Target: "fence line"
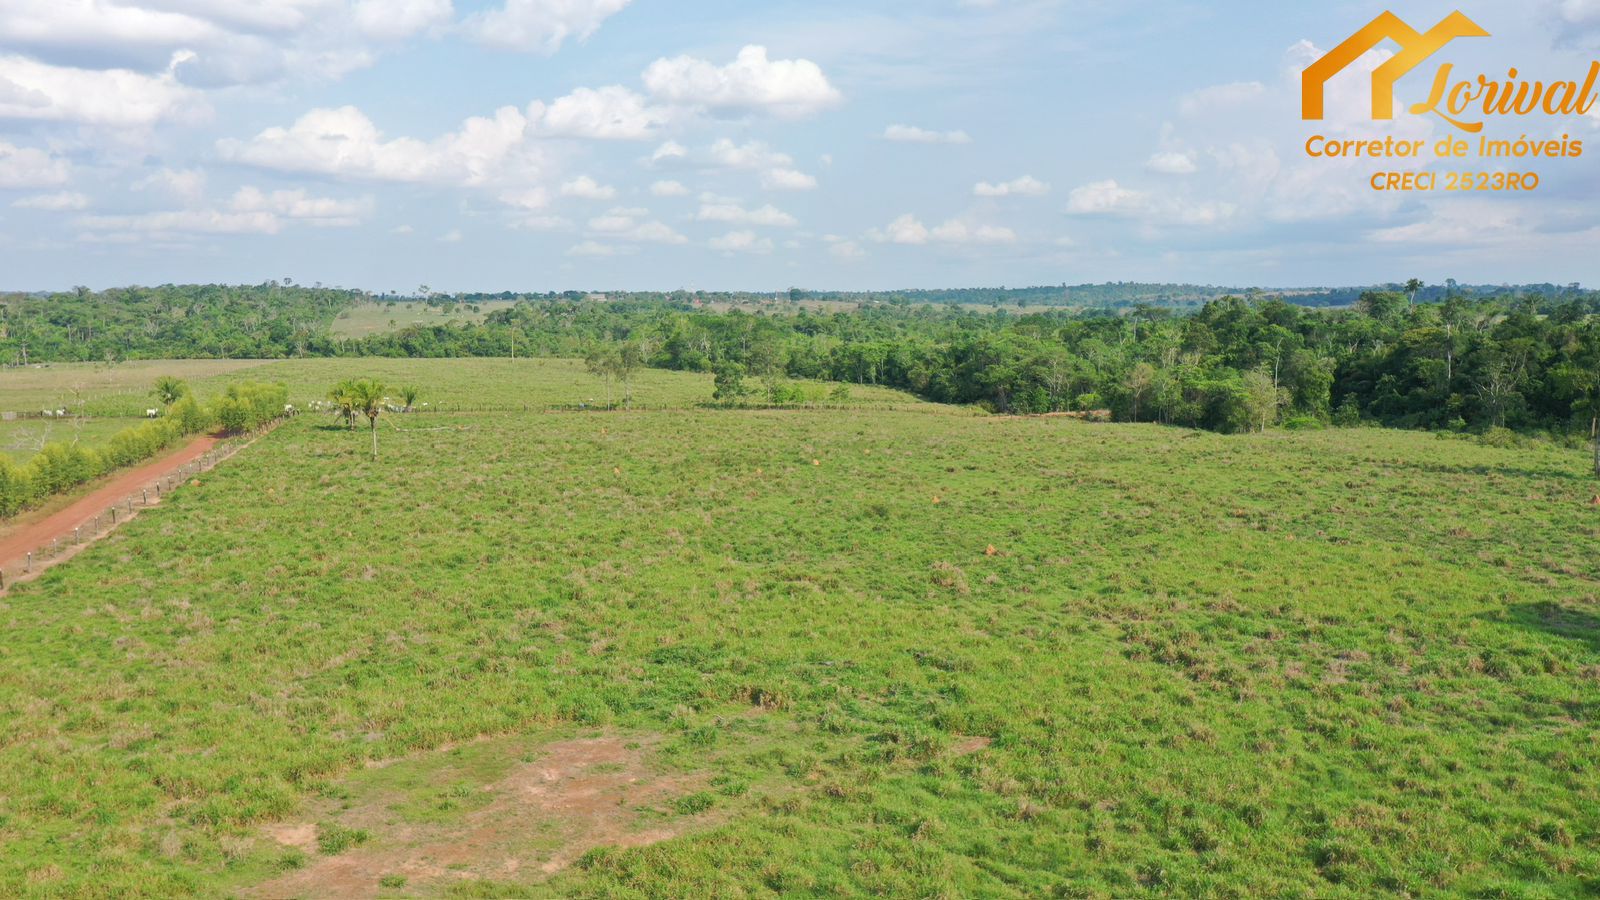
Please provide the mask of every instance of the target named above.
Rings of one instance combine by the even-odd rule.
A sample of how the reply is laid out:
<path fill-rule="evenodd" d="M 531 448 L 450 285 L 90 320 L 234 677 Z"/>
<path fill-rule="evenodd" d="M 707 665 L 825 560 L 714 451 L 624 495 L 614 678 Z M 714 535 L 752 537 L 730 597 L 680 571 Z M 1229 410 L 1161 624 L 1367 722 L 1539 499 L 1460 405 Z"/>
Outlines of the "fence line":
<path fill-rule="evenodd" d="M 52 538 L 49 543 L 26 553 L 21 574 L 21 581 L 59 561 L 62 556 L 113 531 L 119 524 L 132 518 L 137 512 L 157 505 L 189 480 L 212 470 L 285 422 L 289 417 L 280 417 L 267 425 L 242 435 L 222 446 L 215 447 L 199 457 L 162 476 L 150 485 L 115 502 L 105 511 L 75 527 L 70 541 L 63 546 L 61 538 Z M 16 573 L 9 574 L 0 569 L 0 592 L 19 580 Z"/>

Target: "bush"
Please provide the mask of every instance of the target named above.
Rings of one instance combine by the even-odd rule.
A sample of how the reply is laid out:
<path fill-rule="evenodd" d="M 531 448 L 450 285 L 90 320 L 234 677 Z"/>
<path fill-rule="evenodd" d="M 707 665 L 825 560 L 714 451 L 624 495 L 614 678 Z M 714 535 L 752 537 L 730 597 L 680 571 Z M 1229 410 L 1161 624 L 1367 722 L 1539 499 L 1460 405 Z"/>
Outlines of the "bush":
<path fill-rule="evenodd" d="M 1348 396 L 1333 414 L 1333 425 L 1340 427 L 1358 427 L 1362 421 L 1361 412 L 1354 398 Z"/>
<path fill-rule="evenodd" d="M 1073 402 L 1074 411 L 1089 412 L 1105 409 L 1105 404 L 1100 394 L 1091 392 L 1078 395 Z"/>
<path fill-rule="evenodd" d="M 1283 428 L 1292 431 L 1301 431 L 1320 430 L 1325 427 L 1325 423 L 1313 416 L 1300 415 L 1288 418 L 1283 424 Z"/>
<path fill-rule="evenodd" d="M 1502 427 L 1493 427 L 1479 436 L 1479 443 L 1485 446 L 1506 449 L 1522 446 L 1524 440 L 1518 435 L 1509 429 Z"/>
<path fill-rule="evenodd" d="M 256 429 L 282 416 L 287 402 L 287 389 L 284 385 L 249 382 L 243 382 L 229 387 L 223 397 L 213 405 L 212 415 L 228 434 L 239 434 Z"/>

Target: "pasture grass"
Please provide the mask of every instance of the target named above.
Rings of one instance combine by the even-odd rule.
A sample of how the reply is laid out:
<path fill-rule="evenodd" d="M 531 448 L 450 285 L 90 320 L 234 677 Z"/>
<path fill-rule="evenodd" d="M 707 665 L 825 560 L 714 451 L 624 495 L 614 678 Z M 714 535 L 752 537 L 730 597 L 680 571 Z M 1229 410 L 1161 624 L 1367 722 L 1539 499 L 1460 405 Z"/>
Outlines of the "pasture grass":
<path fill-rule="evenodd" d="M 342 312 L 332 324 L 331 331 L 335 336 L 354 339 L 397 332 L 413 325 L 430 326 L 481 323 L 490 313 L 515 306 L 513 301 L 488 301 L 478 304 L 478 310 L 474 311 L 465 304 L 459 304 L 447 314 L 442 307 L 432 307 L 421 301 L 402 301 L 393 304 L 383 303 L 364 303 Z"/>
<path fill-rule="evenodd" d="M 82 445 L 93 449 L 101 446 L 122 430 L 142 424 L 145 418 L 98 418 L 42 419 L 34 418 L 0 422 L 0 454 L 22 464 L 41 451 L 46 444 Z"/>
<path fill-rule="evenodd" d="M 745 896 L 764 893 L 917 896 L 1573 896 L 1600 891 L 1600 516 L 1583 454 L 1546 447 L 1507 451 L 1419 434 L 1361 429 L 1232 437 L 1147 426 L 1095 426 L 1062 419 L 980 419 L 867 407 L 857 410 L 438 415 L 394 422 L 374 463 L 364 438 L 302 417 L 77 557 L 0 600 L 0 894 L 221 894 L 306 861 L 258 839 L 264 824 L 295 819 L 363 777 L 363 766 L 486 735 L 539 735 L 570 728 L 661 734 L 663 763 L 711 780 L 657 815 L 724 814 L 715 825 L 647 848 L 591 851 L 549 882 L 534 872 L 483 881 L 404 882 L 405 892 L 483 896 Z"/>
<path fill-rule="evenodd" d="M 67 408 L 76 413 L 86 412 L 90 415 L 136 417 L 157 404 L 150 394 L 156 381 L 160 376 L 171 375 L 192 383 L 228 373 L 243 373 L 262 364 L 256 360 L 140 360 L 114 363 L 59 363 L 22 367 L 0 367 L 0 411 L 36 414 L 45 409 Z"/>

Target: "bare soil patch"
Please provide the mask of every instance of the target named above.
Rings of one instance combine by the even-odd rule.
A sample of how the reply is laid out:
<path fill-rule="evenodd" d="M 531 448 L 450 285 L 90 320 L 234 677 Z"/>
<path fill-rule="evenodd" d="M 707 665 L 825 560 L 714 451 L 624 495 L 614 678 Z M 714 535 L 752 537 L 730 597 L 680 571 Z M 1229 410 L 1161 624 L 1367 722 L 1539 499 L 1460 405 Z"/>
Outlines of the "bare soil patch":
<path fill-rule="evenodd" d="M 672 801 L 705 787 L 705 774 L 661 773 L 652 764 L 654 739 L 607 736 L 549 743 L 532 762 L 516 764 L 506 776 L 480 789 L 488 801 L 452 820 L 422 823 L 398 821 L 395 811 L 405 799 L 395 792 L 377 791 L 328 817 L 340 827 L 365 829 L 370 835 L 369 843 L 333 856 L 316 856 L 304 867 L 243 892 L 252 897 L 376 897 L 385 878 L 404 877 L 406 893 L 436 893 L 456 881 L 479 879 L 526 881 L 543 879 L 576 862 L 585 852 L 602 847 L 641 847 L 667 840 L 701 825 L 706 818 L 660 814 Z M 276 825 L 265 834 L 283 846 L 314 852 L 317 825 Z"/>

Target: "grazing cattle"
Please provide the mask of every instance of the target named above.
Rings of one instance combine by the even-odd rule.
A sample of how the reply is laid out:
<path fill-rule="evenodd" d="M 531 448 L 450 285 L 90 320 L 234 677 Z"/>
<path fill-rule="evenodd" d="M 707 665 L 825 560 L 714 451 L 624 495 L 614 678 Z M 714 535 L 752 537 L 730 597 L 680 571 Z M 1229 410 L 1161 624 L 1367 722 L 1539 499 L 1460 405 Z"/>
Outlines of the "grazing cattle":
<path fill-rule="evenodd" d="M 159 418 L 160 414 L 160 410 L 154 408 L 146 409 L 146 417 L 152 419 Z"/>

